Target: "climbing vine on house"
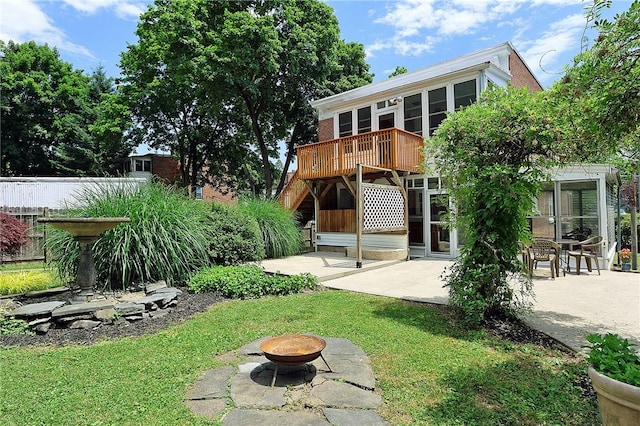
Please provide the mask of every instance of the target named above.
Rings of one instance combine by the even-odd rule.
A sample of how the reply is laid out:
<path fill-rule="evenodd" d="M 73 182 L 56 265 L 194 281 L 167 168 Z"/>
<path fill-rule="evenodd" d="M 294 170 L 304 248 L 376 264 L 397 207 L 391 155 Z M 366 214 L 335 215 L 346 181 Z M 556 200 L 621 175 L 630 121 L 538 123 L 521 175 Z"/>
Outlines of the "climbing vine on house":
<path fill-rule="evenodd" d="M 526 216 L 532 212 L 540 183 L 549 167 L 565 159 L 566 153 L 572 152 L 563 147 L 563 133 L 551 117 L 545 93 L 529 93 L 526 89 L 496 88 L 485 91 L 479 102 L 455 113 L 445 120 L 428 144 L 427 157 L 433 159 L 436 168 L 445 182 L 447 189 L 457 202 L 457 208 L 451 219 L 452 225 L 463 231 L 465 241 L 458 259 L 448 272 L 446 280 L 450 295 L 450 304 L 459 310 L 469 322 L 477 324 L 488 317 L 498 315 L 513 315 L 527 306 L 531 294 L 531 281 L 522 272 L 518 242 L 530 238 Z"/>

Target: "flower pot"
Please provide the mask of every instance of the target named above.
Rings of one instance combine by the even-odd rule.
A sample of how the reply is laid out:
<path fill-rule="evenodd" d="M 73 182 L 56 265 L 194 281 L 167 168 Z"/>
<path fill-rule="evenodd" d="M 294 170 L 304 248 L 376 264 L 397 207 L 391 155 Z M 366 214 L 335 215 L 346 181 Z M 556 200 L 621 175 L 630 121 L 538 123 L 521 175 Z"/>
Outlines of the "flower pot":
<path fill-rule="evenodd" d="M 595 391 L 597 392 L 598 404 L 602 419 L 604 425 L 640 425 L 640 387 L 633 386 L 608 377 L 597 372 L 591 367 L 589 367 L 588 373 Z"/>
<path fill-rule="evenodd" d="M 631 264 L 629 263 L 622 263 L 621 266 L 621 270 L 624 271 L 630 271 L 631 269 Z"/>

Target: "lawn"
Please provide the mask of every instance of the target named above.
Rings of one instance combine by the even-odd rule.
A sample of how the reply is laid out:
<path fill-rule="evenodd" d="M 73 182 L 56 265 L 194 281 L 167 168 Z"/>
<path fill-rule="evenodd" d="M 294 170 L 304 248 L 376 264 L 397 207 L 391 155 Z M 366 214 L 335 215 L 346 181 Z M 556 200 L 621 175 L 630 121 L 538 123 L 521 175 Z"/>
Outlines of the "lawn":
<path fill-rule="evenodd" d="M 182 403 L 187 389 L 202 372 L 226 364 L 224 354 L 263 336 L 307 332 L 329 337 L 345 337 L 365 350 L 372 362 L 378 389 L 385 401 L 379 412 L 391 425 L 410 424 L 553 424 L 580 425 L 599 424 L 596 404 L 581 396 L 581 389 L 573 384 L 587 369 L 584 361 L 560 352 L 531 345 L 521 345 L 490 337 L 486 332 L 464 330 L 451 318 L 446 307 L 415 304 L 386 298 L 336 291 L 325 291 L 309 294 L 222 303 L 180 325 L 143 338 L 101 342 L 92 346 L 69 346 L 61 348 L 0 348 L 2 379 L 0 390 L 0 425 L 62 424 L 116 425 L 217 424 L 193 415 Z"/>

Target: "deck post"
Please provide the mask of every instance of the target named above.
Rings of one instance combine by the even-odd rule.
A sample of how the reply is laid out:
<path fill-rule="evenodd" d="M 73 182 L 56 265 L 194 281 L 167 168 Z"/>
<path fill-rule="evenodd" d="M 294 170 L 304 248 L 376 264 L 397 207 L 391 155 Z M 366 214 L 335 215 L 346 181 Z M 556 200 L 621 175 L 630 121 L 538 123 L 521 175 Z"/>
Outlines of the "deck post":
<path fill-rule="evenodd" d="M 356 214 L 356 257 L 356 268 L 362 268 L 362 237 L 364 221 L 364 214 L 363 210 L 364 204 L 362 189 L 362 164 L 358 162 L 357 166 L 356 191 L 357 195 Z"/>

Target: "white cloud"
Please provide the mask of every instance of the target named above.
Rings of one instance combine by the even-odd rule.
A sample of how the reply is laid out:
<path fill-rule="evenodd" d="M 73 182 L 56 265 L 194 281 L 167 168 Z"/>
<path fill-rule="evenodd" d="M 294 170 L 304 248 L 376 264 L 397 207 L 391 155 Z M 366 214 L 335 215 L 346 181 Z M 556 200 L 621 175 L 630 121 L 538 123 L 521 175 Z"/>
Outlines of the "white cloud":
<path fill-rule="evenodd" d="M 104 9 L 113 9 L 120 18 L 138 18 L 139 16 L 145 9 L 142 3 L 138 2 L 131 2 L 124 0 L 62 0 L 68 5 L 79 11 L 92 15 L 95 14 Z"/>
<path fill-rule="evenodd" d="M 82 46 L 71 42 L 63 31 L 54 25 L 50 18 L 43 12 L 33 0 L 3 0 L 2 5 L 2 10 L 0 14 L 0 39 L 7 41 L 12 40 L 19 43 L 26 42 L 31 40 L 73 53 L 83 55 L 94 59 L 94 57 L 89 50 Z"/>
<path fill-rule="evenodd" d="M 530 40 L 521 39 L 522 35 L 519 35 L 513 42 L 520 46 L 519 50 L 526 62 L 530 65 L 541 80 L 555 80 L 562 70 L 562 67 L 567 64 L 557 62 L 565 55 L 570 52 L 576 52 L 579 45 L 581 36 L 585 26 L 585 19 L 583 15 L 579 14 L 574 14 L 551 24 L 538 38 Z"/>
<path fill-rule="evenodd" d="M 386 13 L 373 22 L 391 26 L 395 34 L 386 39 L 367 47 L 367 51 L 372 53 L 386 49 L 392 49 L 401 54 L 415 54 L 410 48 L 415 44 L 424 45 L 422 51 L 432 51 L 436 40 L 472 34 L 486 35 L 481 33 L 492 26 L 499 28 L 514 26 L 521 33 L 528 28 L 529 10 L 533 8 L 541 10 L 545 7 L 559 8 L 582 3 L 582 0 L 452 0 L 445 2 L 434 0 L 400 0 L 387 6 Z M 555 39 L 551 43 L 569 43 L 561 36 L 566 33 L 560 29 L 556 29 L 548 36 Z M 423 34 L 429 34 L 430 41 L 429 45 L 412 39 Z M 540 51 L 532 46 L 530 58 Z"/>

